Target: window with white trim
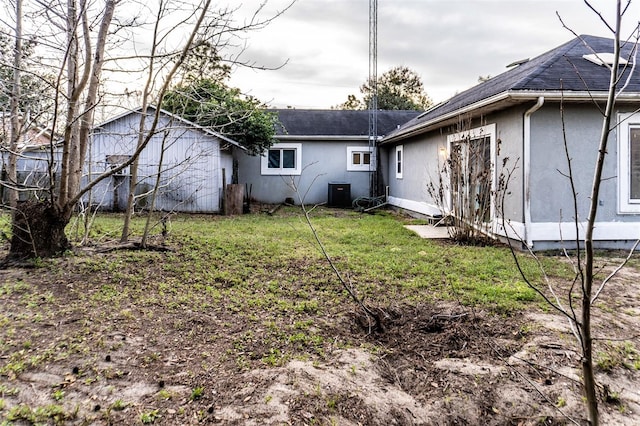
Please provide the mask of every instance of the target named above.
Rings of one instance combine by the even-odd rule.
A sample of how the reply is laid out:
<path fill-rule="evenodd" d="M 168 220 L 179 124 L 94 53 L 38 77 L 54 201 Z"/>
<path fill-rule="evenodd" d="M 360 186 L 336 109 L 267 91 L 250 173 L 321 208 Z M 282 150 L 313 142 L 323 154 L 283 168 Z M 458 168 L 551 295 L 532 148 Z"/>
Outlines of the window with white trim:
<path fill-rule="evenodd" d="M 361 147 L 347 147 L 347 171 L 376 171 L 376 162 L 373 148 L 359 146 Z"/>
<path fill-rule="evenodd" d="M 618 131 L 618 206 L 619 213 L 640 213 L 640 114 L 627 113 L 618 115 L 619 126 Z"/>
<path fill-rule="evenodd" d="M 301 158 L 302 144 L 296 143 L 280 143 L 272 145 L 262 156 L 261 161 L 261 175 L 301 175 Z"/>
<path fill-rule="evenodd" d="M 397 145 L 395 151 L 395 162 L 396 178 L 398 179 L 402 179 L 403 177 L 403 145 Z"/>

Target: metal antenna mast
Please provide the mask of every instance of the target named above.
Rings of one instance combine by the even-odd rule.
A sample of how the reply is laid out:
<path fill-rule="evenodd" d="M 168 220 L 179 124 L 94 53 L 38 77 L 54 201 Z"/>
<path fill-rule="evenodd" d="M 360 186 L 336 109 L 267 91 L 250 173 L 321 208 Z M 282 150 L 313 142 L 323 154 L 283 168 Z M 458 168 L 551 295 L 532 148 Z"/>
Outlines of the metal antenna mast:
<path fill-rule="evenodd" d="M 378 99 L 377 76 L 377 10 L 378 0 L 369 0 L 369 75 L 368 82 L 370 90 L 370 97 L 368 106 L 369 116 L 369 147 L 372 154 L 370 164 L 370 196 L 374 197 L 378 195 L 378 183 L 377 164 L 379 160 L 378 149 L 378 136 L 377 121 Z"/>

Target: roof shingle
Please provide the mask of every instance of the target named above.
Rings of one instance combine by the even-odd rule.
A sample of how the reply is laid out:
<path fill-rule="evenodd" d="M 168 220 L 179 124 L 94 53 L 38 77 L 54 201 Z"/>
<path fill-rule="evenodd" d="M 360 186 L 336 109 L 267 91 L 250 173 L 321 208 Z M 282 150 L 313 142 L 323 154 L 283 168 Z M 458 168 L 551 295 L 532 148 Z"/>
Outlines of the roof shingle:
<path fill-rule="evenodd" d="M 583 35 L 506 71 L 455 96 L 406 123 L 393 133 L 394 138 L 403 134 L 404 130 L 414 128 L 422 123 L 427 123 L 464 108 L 503 93 L 538 94 L 546 92 L 588 92 L 592 93 L 609 91 L 610 70 L 605 66 L 598 65 L 583 58 L 584 54 L 613 52 L 613 39 Z M 628 93 L 640 93 L 640 71 L 636 69 L 625 90 Z M 632 42 L 622 46 L 621 57 L 628 58 L 633 52 Z M 631 71 L 631 60 L 624 70 L 622 81 L 626 81 Z"/>
<path fill-rule="evenodd" d="M 302 136 L 369 136 L 369 112 L 365 110 L 330 110 L 308 109 L 280 109 L 274 111 L 278 114 L 281 125 L 277 127 L 277 135 Z M 421 111 L 410 111 L 380 110 L 377 113 L 378 125 L 378 135 L 385 135 L 403 124 L 419 115 Z"/>

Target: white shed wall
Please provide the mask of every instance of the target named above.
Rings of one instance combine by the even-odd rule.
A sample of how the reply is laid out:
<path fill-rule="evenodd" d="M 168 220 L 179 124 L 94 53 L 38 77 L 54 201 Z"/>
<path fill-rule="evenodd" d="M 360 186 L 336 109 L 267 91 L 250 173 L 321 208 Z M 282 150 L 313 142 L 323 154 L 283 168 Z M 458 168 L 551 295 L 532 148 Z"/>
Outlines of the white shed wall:
<path fill-rule="evenodd" d="M 178 119 L 174 119 L 162 114 L 156 132 L 140 155 L 139 159 L 137 193 L 141 195 L 137 204 L 141 208 L 150 208 L 151 204 L 150 192 L 155 184 L 161 161 L 160 184 L 155 206 L 156 210 L 190 212 L 218 212 L 220 208 L 221 170 L 221 157 L 220 140 Z M 92 136 L 91 149 L 86 167 L 87 178 L 92 179 L 112 167 L 108 160 L 109 156 L 129 156 L 133 154 L 137 145 L 140 114 L 132 113 L 107 124 L 96 130 Z M 95 187 L 91 194 L 91 203 L 107 210 L 125 207 L 130 171 L 127 167 L 121 175 L 106 179 Z M 147 118 L 147 128 L 150 127 L 151 118 Z"/>

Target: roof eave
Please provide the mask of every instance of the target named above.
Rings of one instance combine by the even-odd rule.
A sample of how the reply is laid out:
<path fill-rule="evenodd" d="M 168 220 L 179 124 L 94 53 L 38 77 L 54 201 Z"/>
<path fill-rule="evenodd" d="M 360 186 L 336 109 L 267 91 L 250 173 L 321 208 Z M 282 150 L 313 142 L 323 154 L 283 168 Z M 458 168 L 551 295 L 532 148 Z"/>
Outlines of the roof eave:
<path fill-rule="evenodd" d="M 607 100 L 608 92 L 594 92 L 582 91 L 578 92 L 548 91 L 506 91 L 493 96 L 463 107 L 421 123 L 416 124 L 388 137 L 382 138 L 382 144 L 395 142 L 415 136 L 446 125 L 452 120 L 456 120 L 461 116 L 473 112 L 481 114 L 502 109 L 512 105 L 535 100 L 543 96 L 547 101 L 580 102 L 603 101 Z M 622 93 L 617 96 L 616 102 L 640 102 L 640 93 L 636 92 L 632 93 Z"/>
<path fill-rule="evenodd" d="M 343 141 L 368 141 L 369 137 L 368 135 L 276 135 L 275 138 L 280 141 Z"/>

